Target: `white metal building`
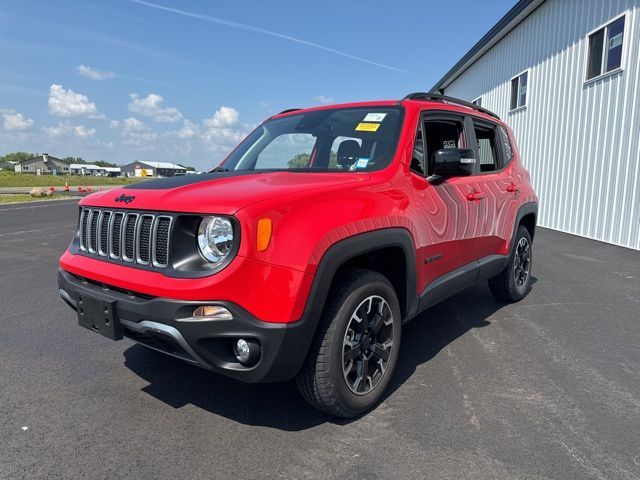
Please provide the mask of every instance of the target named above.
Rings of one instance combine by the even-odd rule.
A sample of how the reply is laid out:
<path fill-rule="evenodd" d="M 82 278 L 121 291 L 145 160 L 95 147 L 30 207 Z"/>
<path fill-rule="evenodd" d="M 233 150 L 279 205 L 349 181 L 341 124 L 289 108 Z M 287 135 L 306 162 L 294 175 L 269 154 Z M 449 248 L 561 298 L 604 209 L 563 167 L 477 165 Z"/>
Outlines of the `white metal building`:
<path fill-rule="evenodd" d="M 105 171 L 104 167 L 99 166 L 94 164 L 70 164 L 70 173 L 75 175 L 92 176 L 100 176 L 104 175 Z"/>
<path fill-rule="evenodd" d="M 478 103 L 500 115 L 515 131 L 523 161 L 531 173 L 534 186 L 540 198 L 539 225 L 554 229 L 640 250 L 640 0 L 520 0 L 431 90 Z"/>
<path fill-rule="evenodd" d="M 123 175 L 130 177 L 169 177 L 183 175 L 186 173 L 186 168 L 180 165 L 166 162 L 137 161 L 120 167 Z"/>

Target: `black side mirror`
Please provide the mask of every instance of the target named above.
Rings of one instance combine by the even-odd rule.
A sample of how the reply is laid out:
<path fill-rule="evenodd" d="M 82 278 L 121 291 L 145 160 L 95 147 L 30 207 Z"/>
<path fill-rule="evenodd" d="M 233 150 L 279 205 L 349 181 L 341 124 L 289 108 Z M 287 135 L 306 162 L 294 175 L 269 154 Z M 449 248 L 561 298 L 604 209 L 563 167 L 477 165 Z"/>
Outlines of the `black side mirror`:
<path fill-rule="evenodd" d="M 470 149 L 458 149 L 451 148 L 447 149 L 441 149 L 434 152 L 432 155 L 433 174 L 441 176 L 467 176 L 473 173 L 476 162 L 474 151 Z"/>

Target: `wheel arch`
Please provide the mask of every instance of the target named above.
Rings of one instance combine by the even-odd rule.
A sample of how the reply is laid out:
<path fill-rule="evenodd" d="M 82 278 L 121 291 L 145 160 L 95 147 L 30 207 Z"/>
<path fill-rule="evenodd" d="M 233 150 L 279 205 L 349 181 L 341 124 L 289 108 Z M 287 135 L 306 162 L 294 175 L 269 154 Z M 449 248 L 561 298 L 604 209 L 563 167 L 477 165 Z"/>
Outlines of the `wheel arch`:
<path fill-rule="evenodd" d="M 381 229 L 362 233 L 346 238 L 334 244 L 324 253 L 317 268 L 304 311 L 304 315 L 319 318 L 327 297 L 336 278 L 347 268 L 369 268 L 385 275 L 393 285 L 399 300 L 403 316 L 411 315 L 417 308 L 417 276 L 416 247 L 410 231 L 401 227 Z"/>
<path fill-rule="evenodd" d="M 510 244 L 510 253 L 513 249 L 518 229 L 523 224 L 528 230 L 532 240 L 534 239 L 535 229 L 537 224 L 538 204 L 534 202 L 529 202 L 522 205 L 518 210 L 517 214 L 511 241 Z"/>

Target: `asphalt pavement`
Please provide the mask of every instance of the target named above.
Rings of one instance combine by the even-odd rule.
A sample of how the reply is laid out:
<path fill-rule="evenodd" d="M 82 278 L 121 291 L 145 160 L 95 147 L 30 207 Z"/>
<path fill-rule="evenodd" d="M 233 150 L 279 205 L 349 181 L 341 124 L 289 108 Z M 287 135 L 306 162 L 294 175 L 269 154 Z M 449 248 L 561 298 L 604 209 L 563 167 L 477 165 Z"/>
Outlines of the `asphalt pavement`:
<path fill-rule="evenodd" d="M 398 367 L 389 392 L 381 406 L 355 421 L 339 421 L 315 411 L 301 399 L 293 383 L 266 385 L 241 384 L 124 340 L 115 343 L 78 326 L 76 316 L 57 296 L 56 263 L 74 233 L 77 211 L 75 201 L 0 206 L 0 478 L 135 478 L 336 479 L 469 478 L 640 479 L 640 252 L 539 228 L 534 243 L 534 285 L 531 294 L 516 306 L 496 303 L 483 283 L 425 312 L 405 327 Z"/>

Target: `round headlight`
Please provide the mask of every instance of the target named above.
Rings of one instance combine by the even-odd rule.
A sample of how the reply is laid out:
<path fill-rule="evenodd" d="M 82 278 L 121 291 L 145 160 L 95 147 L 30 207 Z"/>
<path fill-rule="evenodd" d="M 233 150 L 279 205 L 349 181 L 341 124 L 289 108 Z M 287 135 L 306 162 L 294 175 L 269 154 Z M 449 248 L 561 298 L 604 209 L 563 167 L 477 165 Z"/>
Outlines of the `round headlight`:
<path fill-rule="evenodd" d="M 198 228 L 198 246 L 203 257 L 208 261 L 215 264 L 222 262 L 228 256 L 232 249 L 233 245 L 234 235 L 232 222 L 227 218 L 215 216 L 204 217 Z"/>

